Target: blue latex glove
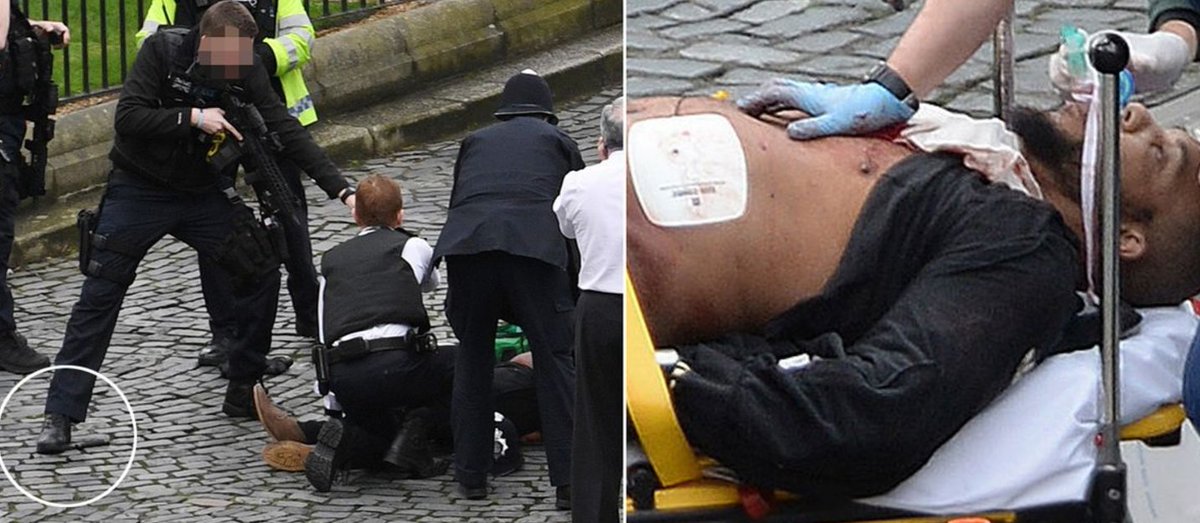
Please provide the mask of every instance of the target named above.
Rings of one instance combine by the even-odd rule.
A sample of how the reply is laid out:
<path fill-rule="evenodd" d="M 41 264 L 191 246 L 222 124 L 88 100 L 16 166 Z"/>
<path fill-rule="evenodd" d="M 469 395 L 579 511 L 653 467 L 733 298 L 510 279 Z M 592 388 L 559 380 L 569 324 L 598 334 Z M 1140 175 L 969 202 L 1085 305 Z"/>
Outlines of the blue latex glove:
<path fill-rule="evenodd" d="M 834 135 L 857 135 L 869 133 L 896 124 L 905 122 L 916 112 L 880 85 L 875 83 L 848 85 L 802 82 L 785 79 L 773 79 L 765 84 L 757 91 L 738 100 L 736 105 L 746 113 L 757 116 L 765 112 L 796 108 L 812 116 L 794 121 L 787 126 L 788 135 L 793 139 L 802 140 Z"/>

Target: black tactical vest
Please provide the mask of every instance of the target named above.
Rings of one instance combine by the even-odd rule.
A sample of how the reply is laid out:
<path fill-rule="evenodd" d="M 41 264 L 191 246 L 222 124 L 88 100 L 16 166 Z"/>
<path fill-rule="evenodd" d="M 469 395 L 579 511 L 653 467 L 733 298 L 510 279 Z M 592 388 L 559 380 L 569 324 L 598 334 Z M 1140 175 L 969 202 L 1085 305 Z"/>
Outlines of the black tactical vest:
<path fill-rule="evenodd" d="M 429 318 L 424 305 L 419 282 L 410 265 L 402 257 L 405 245 L 413 236 L 405 231 L 382 228 L 373 232 L 353 238 L 329 250 L 322 258 L 321 265 L 325 282 L 322 301 L 324 336 L 327 341 L 336 340 L 347 334 L 382 324 L 406 324 L 424 333 L 429 327 Z"/>

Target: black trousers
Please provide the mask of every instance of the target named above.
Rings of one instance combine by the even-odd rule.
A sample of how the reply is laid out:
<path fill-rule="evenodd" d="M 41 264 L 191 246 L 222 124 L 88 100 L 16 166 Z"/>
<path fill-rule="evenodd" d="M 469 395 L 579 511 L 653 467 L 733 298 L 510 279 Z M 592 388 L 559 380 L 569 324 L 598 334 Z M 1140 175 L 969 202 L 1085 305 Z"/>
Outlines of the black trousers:
<path fill-rule="evenodd" d="M 731 468 L 750 484 L 787 489 L 805 495 L 856 497 L 885 492 L 922 467 L 931 454 L 1008 385 L 1023 356 L 1032 348 L 1052 345 L 1076 308 L 1075 284 L 1078 267 L 1074 240 L 1055 209 L 1005 188 L 988 185 L 953 156 L 917 155 L 896 165 L 878 184 L 865 204 L 838 269 L 820 296 L 799 304 L 767 325 L 766 336 L 736 335 L 680 349 L 681 358 L 694 370 L 676 381 L 673 394 L 677 415 L 691 443 Z M 802 354 L 819 358 L 805 366 L 780 365 L 780 360 Z"/>
<path fill-rule="evenodd" d="M 366 463 L 377 463 L 384 449 L 382 444 L 393 439 L 399 427 L 397 413 L 427 406 L 433 439 L 447 443 L 452 442 L 450 423 L 450 402 L 457 347 L 444 347 L 436 354 L 417 361 L 406 357 L 379 358 L 354 366 L 339 364 L 334 366 L 333 389 L 347 416 L 344 421 L 373 435 L 369 443 L 375 447 L 366 449 L 355 458 Z M 541 430 L 533 369 L 509 362 L 503 362 L 494 368 L 493 391 L 497 411 L 513 422 L 521 436 Z M 313 444 L 324 421 L 300 422 L 306 443 Z"/>
<path fill-rule="evenodd" d="M 0 338 L 5 337 L 16 330 L 14 315 L 14 303 L 12 294 L 7 282 L 7 273 L 15 235 L 15 213 L 19 201 L 18 186 L 18 166 L 0 160 Z"/>
<path fill-rule="evenodd" d="M 334 393 L 346 416 L 345 421 L 364 433 L 361 442 L 353 452 L 355 462 L 368 464 L 377 463 L 400 428 L 404 411 L 426 407 L 432 409 L 431 421 L 443 419 L 448 411 L 454 373 L 455 350 L 450 347 L 430 353 L 418 353 L 403 351 L 393 351 L 371 354 L 359 359 L 335 364 L 331 369 L 330 388 Z"/>
<path fill-rule="evenodd" d="M 569 485 L 574 396 L 574 364 L 572 352 L 571 289 L 566 271 L 534 259 L 491 251 L 472 255 L 447 257 L 448 294 L 447 317 L 460 343 L 456 361 L 452 405 L 452 424 L 455 452 L 455 479 L 468 486 L 485 485 L 492 460 L 494 402 L 492 395 L 493 367 L 495 363 L 494 339 L 498 320 L 503 319 L 520 326 L 528 337 L 533 355 L 537 394 L 551 483 L 556 486 Z"/>
<path fill-rule="evenodd" d="M 307 201 L 301 180 L 302 172 L 294 162 L 281 158 L 277 161 L 291 191 L 298 197 L 299 209 L 298 223 L 286 220 L 281 223 L 286 242 L 288 256 L 284 263 L 287 273 L 287 288 L 291 297 L 298 324 L 317 327 L 317 308 L 319 288 L 316 269 L 313 264 L 311 241 L 308 228 Z M 233 285 L 216 263 L 199 255 L 199 269 L 203 296 L 210 318 L 210 328 L 214 339 L 231 340 L 237 336 L 235 318 L 232 310 L 224 305 L 233 298 Z"/>
<path fill-rule="evenodd" d="M 624 463 L 623 398 L 623 295 L 583 291 L 576 307 L 576 397 L 572 465 L 572 522 L 578 523 L 619 521 L 621 504 L 620 491 Z"/>
<path fill-rule="evenodd" d="M 203 258 L 214 256 L 231 230 L 231 203 L 216 189 L 196 194 L 179 192 L 155 186 L 118 171 L 110 178 L 96 231 L 136 251 L 123 254 L 109 250 L 93 249 L 92 259 L 114 274 L 133 274 L 149 249 L 163 237 L 170 234 L 197 250 Z M 106 278 L 87 276 L 66 328 L 63 345 L 55 360 L 55 365 L 75 365 L 99 371 L 110 342 L 128 286 Z M 231 348 L 229 376 L 234 380 L 253 380 L 262 375 L 270 345 L 279 289 L 279 275 L 276 269 L 248 286 L 233 289 L 232 311 L 239 334 Z M 55 371 L 44 412 L 65 415 L 76 421 L 85 420 L 95 380 L 93 375 L 77 371 Z"/>

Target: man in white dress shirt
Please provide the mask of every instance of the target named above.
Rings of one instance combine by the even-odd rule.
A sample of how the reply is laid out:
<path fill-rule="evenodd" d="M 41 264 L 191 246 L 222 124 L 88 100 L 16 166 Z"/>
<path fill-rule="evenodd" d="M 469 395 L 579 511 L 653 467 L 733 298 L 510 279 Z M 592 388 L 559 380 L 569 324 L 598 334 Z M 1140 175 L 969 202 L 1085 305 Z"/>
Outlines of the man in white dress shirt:
<path fill-rule="evenodd" d="M 625 219 L 624 200 L 625 157 L 623 152 L 624 100 L 623 96 L 602 109 L 601 134 L 598 145 L 601 163 L 567 174 L 553 207 L 563 234 L 578 241 L 582 261 L 579 277 L 580 296 L 576 307 L 576 396 L 572 469 L 572 517 L 574 522 L 617 522 L 619 518 L 620 486 L 623 459 L 622 386 L 623 367 L 622 320 Z"/>

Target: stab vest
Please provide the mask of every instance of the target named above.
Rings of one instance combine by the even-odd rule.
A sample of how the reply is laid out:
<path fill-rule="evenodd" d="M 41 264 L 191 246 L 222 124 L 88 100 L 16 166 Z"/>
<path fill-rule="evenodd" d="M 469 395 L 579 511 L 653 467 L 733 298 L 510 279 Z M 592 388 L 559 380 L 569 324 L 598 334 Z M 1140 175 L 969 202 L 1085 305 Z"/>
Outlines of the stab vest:
<path fill-rule="evenodd" d="M 405 231 L 381 228 L 373 232 L 353 238 L 329 250 L 322 258 L 321 265 L 325 283 L 322 298 L 324 338 L 331 342 L 348 334 L 382 324 L 405 324 L 413 327 L 420 333 L 430 328 L 429 318 L 423 300 L 419 282 L 410 265 L 402 256 L 406 244 L 414 236 Z"/>

